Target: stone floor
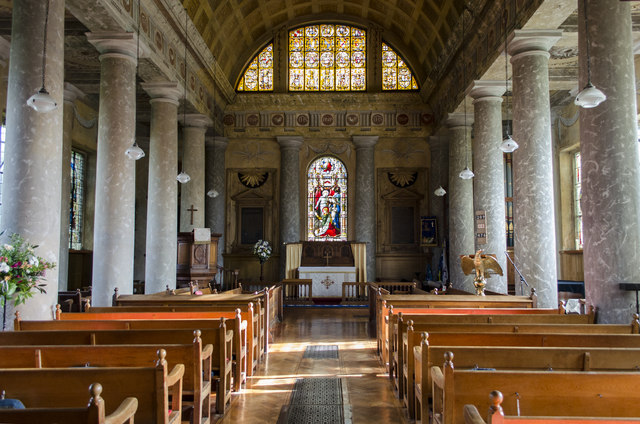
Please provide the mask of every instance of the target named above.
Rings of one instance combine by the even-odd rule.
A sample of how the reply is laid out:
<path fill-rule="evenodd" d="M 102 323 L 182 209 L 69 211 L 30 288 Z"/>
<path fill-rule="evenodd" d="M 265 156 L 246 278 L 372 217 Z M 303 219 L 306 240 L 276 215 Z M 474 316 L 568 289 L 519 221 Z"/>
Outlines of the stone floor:
<path fill-rule="evenodd" d="M 369 337 L 367 331 L 368 310 L 364 308 L 289 308 L 284 310 L 284 321 L 275 327 L 269 355 L 260 365 L 257 373 L 247 381 L 246 387 L 239 393 L 232 395 L 232 402 L 226 414 L 218 423 L 257 423 L 299 424 L 308 423 L 328 424 L 336 422 L 353 423 L 406 423 L 408 419 L 393 392 L 387 375 L 377 359 L 375 339 Z M 325 417 L 329 407 L 320 404 L 300 408 L 297 403 L 302 396 L 297 395 L 292 399 L 293 387 L 298 380 L 298 387 L 309 381 L 300 379 L 340 379 L 342 404 L 339 409 L 341 416 L 338 421 Z M 339 357 L 316 359 L 304 355 L 307 346 L 324 346 L 316 348 L 323 351 L 334 349 L 323 345 L 338 346 Z M 299 415 L 300 410 L 309 412 L 310 408 L 316 408 L 324 414 L 316 414 L 311 418 Z M 323 396 L 308 396 L 312 401 Z"/>

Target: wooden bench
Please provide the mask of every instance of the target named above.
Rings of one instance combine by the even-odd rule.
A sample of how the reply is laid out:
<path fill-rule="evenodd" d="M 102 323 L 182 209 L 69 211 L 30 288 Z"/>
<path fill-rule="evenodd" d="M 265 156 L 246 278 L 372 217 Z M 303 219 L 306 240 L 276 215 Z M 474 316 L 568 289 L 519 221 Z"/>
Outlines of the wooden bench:
<path fill-rule="evenodd" d="M 167 354 L 169 369 L 178 364 L 184 364 L 183 394 L 187 398 L 192 399 L 193 409 L 193 424 L 210 424 L 210 397 L 212 388 L 211 373 L 211 359 L 214 347 L 210 344 L 203 347 L 199 330 L 195 330 L 193 342 L 189 344 L 133 345 L 71 345 L 59 346 L 45 345 L 23 346 L 0 346 L 0 368 L 56 368 L 86 366 L 99 367 L 133 367 L 148 366 L 150 362 L 149 358 L 154 357 L 158 348 L 164 349 Z M 217 399 L 222 399 L 225 393 L 219 393 Z M 224 413 L 224 405 L 219 405 L 223 408 L 220 413 Z"/>
<path fill-rule="evenodd" d="M 434 423 L 443 424 L 464 424 L 463 410 L 465 405 L 472 404 L 484 409 L 490 405 L 486 387 L 499 388 L 505 395 L 505 400 L 502 405 L 508 415 L 562 416 L 625 417 L 640 417 L 640 392 L 636 389 L 640 383 L 640 372 L 518 371 L 497 370 L 493 371 L 454 369 L 453 353 L 447 352 L 443 366 L 431 368 L 433 387 L 433 399 L 432 418 Z"/>
<path fill-rule="evenodd" d="M 430 368 L 439 364 L 431 362 L 436 358 L 443 358 L 445 353 L 451 351 L 455 356 L 457 369 L 490 368 L 505 370 L 545 370 L 568 371 L 637 371 L 640 366 L 640 348 L 590 347 L 534 347 L 512 346 L 429 346 L 422 342 L 420 346 L 414 347 L 415 391 L 415 419 L 419 421 L 422 416 L 429 416 L 428 408 L 432 389 Z"/>
<path fill-rule="evenodd" d="M 463 412 L 466 424 L 567 424 L 582 424 L 586 423 L 603 424 L 640 424 L 640 418 L 624 418 L 620 417 L 610 418 L 587 417 L 547 416 L 505 416 L 501 405 L 504 397 L 500 391 L 494 390 L 488 395 L 492 404 L 489 409 L 487 423 L 483 420 L 475 405 L 465 405 Z"/>
<path fill-rule="evenodd" d="M 141 367 L 93 367 L 32 369 L 0 369 L 0 383 L 5 391 L 13 398 L 20 399 L 26 407 L 45 408 L 75 408 L 86 401 L 86 389 L 92 382 L 99 381 L 104 388 L 102 395 L 105 402 L 105 414 L 111 414 L 116 410 L 123 398 L 134 397 L 138 400 L 138 408 L 135 415 L 135 424 L 167 424 L 180 423 L 181 417 L 182 387 L 184 368 L 182 364 L 175 366 L 169 374 L 164 350 L 160 350 L 155 366 Z M 172 399 L 169 404 L 169 393 Z"/>
<path fill-rule="evenodd" d="M 106 415 L 105 400 L 101 397 L 102 385 L 98 383 L 94 383 L 89 386 L 90 399 L 87 407 L 70 407 L 64 408 L 58 407 L 14 409 L 0 409 L 0 422 L 16 424 L 31 424 L 35 423 L 42 424 L 70 423 L 87 424 L 134 424 L 134 416 L 139 403 L 135 397 L 128 397 L 110 414 Z M 35 384 L 32 390 L 37 391 L 40 387 Z M 45 398 L 49 393 L 39 393 Z"/>
<path fill-rule="evenodd" d="M 144 344 L 158 346 L 165 344 L 191 344 L 193 340 L 193 331 L 188 329 L 159 329 L 157 330 L 56 330 L 0 332 L 0 346 L 33 345 L 125 345 Z M 220 327 L 202 329 L 200 335 L 203 345 L 211 344 L 213 347 L 211 355 L 211 369 L 217 383 L 216 400 L 217 409 L 221 414 L 225 409 L 225 405 L 230 402 L 231 392 L 232 361 L 231 354 L 233 335 L 232 330 L 226 330 L 226 323 L 225 330 L 221 332 Z M 224 334 L 224 343 L 221 341 Z"/>

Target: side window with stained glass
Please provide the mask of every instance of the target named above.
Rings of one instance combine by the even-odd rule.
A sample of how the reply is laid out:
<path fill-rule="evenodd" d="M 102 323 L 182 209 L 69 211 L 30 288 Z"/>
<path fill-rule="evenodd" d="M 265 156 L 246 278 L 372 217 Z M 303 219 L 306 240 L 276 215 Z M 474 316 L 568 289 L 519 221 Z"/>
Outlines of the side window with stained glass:
<path fill-rule="evenodd" d="M 307 189 L 308 193 L 307 212 L 308 217 L 307 236 L 309 241 L 347 241 L 347 173 L 343 162 L 333 156 L 324 156 L 313 161 L 308 169 L 308 184 Z"/>
<path fill-rule="evenodd" d="M 85 182 L 85 171 L 86 157 L 83 153 L 73 150 L 71 160 L 71 182 L 69 218 L 69 249 L 82 250 L 84 214 Z"/>
<path fill-rule="evenodd" d="M 273 91 L 273 44 L 270 43 L 257 55 L 252 60 L 238 83 L 237 91 L 253 92 L 264 91 Z"/>
<path fill-rule="evenodd" d="M 322 24 L 298 28 L 289 32 L 289 90 L 294 91 L 364 91 L 366 87 L 366 31 L 359 28 L 344 25 Z"/>
<path fill-rule="evenodd" d="M 418 86 L 414 76 L 404 60 L 387 44 L 383 42 L 382 45 L 382 90 L 417 90 Z"/>

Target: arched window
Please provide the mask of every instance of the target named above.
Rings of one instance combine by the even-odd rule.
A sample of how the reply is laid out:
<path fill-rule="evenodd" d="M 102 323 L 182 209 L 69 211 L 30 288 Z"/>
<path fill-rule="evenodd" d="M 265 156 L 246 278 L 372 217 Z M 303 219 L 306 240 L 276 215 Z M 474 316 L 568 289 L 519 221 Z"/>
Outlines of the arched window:
<path fill-rule="evenodd" d="M 237 91 L 247 91 L 251 92 L 260 91 L 273 91 L 273 44 L 270 43 L 257 55 L 252 60 L 238 83 Z"/>
<path fill-rule="evenodd" d="M 308 183 L 307 187 L 308 195 L 307 209 L 308 219 L 307 233 L 309 241 L 347 241 L 347 173 L 343 162 L 333 156 L 324 156 L 313 161 L 308 169 Z"/>
<path fill-rule="evenodd" d="M 294 91 L 364 91 L 366 87 L 366 32 L 362 29 L 344 25 L 323 24 L 308 26 L 289 31 L 289 90 Z"/>
<path fill-rule="evenodd" d="M 382 45 L 382 90 L 417 90 L 418 88 L 416 81 L 406 63 L 390 46 L 383 42 Z"/>

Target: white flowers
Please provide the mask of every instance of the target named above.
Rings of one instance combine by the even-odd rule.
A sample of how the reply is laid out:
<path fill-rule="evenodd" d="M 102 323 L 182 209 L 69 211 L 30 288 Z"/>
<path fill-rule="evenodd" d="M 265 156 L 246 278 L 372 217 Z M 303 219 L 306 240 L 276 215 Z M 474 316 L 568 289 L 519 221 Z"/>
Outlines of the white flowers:
<path fill-rule="evenodd" d="M 265 262 L 271 257 L 272 249 L 268 241 L 264 240 L 258 240 L 255 244 L 253 248 L 253 254 L 258 257 L 261 263 Z"/>
<path fill-rule="evenodd" d="M 3 248 L 8 251 L 13 251 L 14 249 L 15 248 L 11 245 L 9 244 L 5 244 L 4 243 Z"/>
<path fill-rule="evenodd" d="M 34 256 L 30 256 L 28 261 L 30 265 L 34 266 L 38 266 L 39 264 L 39 260 L 38 258 Z"/>
<path fill-rule="evenodd" d="M 7 263 L 5 262 L 1 262 L 0 265 L 0 272 L 3 273 L 8 273 L 11 269 Z"/>

